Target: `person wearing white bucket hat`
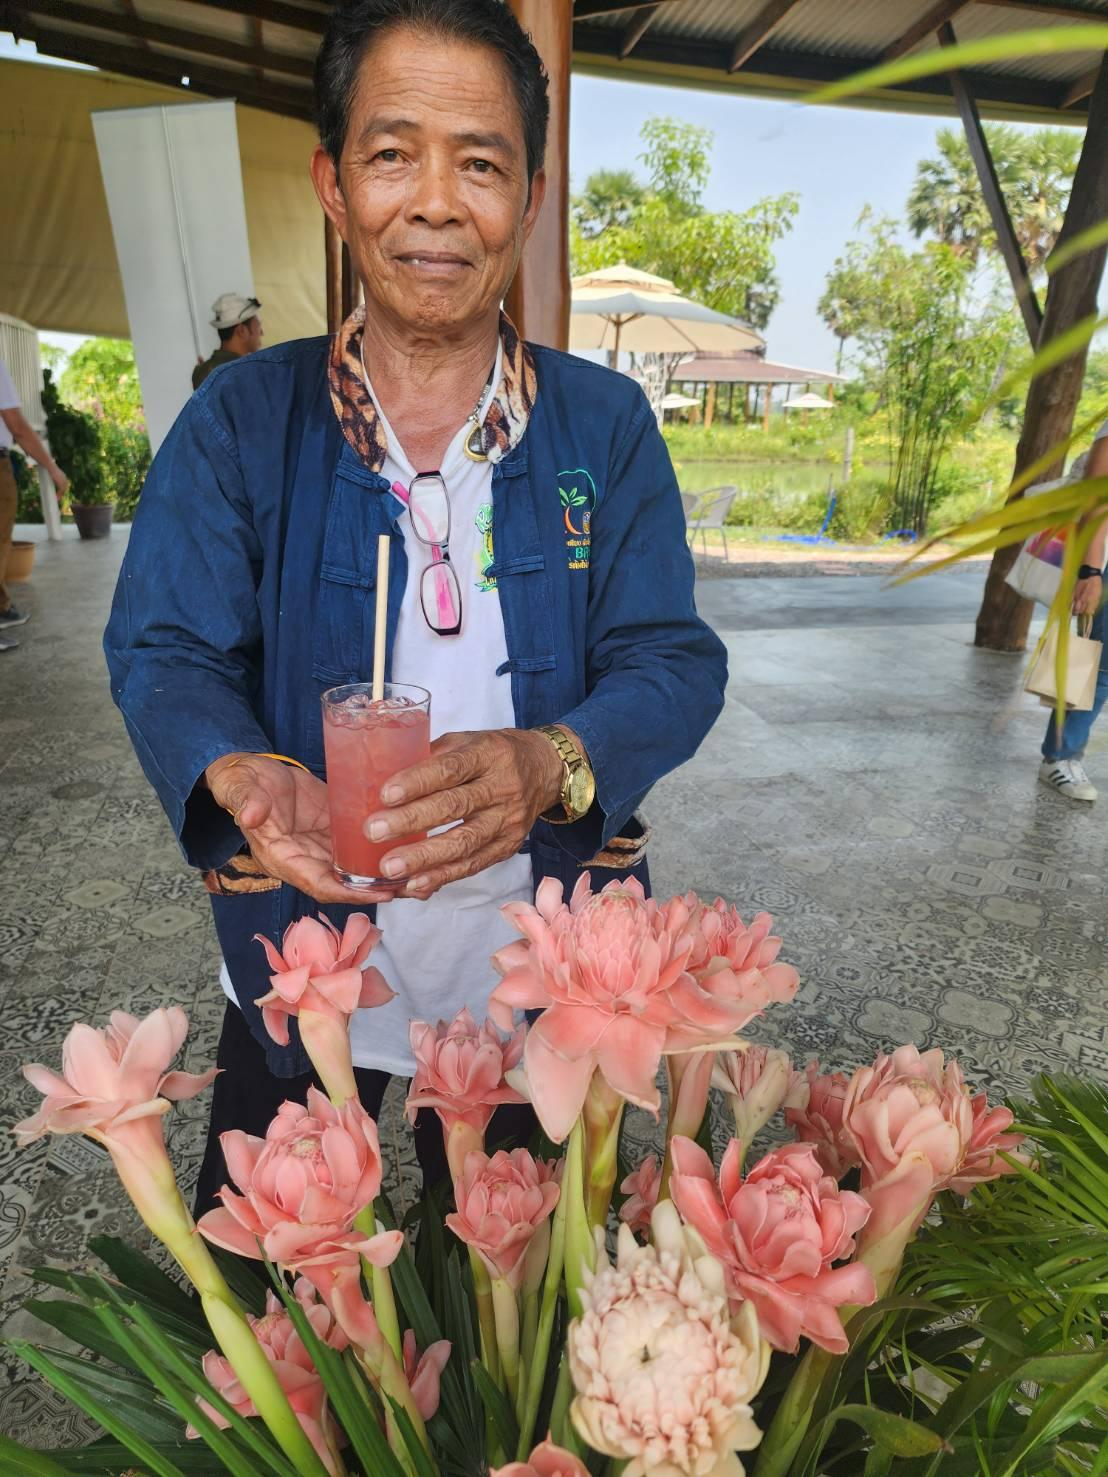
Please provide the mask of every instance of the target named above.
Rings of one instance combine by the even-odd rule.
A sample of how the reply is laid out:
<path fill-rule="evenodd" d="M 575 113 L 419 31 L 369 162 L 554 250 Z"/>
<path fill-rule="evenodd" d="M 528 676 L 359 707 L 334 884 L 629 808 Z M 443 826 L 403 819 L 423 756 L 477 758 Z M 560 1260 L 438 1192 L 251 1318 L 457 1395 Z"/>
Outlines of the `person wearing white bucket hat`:
<path fill-rule="evenodd" d="M 256 351 L 261 347 L 263 335 L 260 313 L 261 303 L 255 298 L 228 291 L 221 295 L 212 306 L 213 317 L 210 322 L 219 335 L 220 345 L 207 360 L 200 360 L 192 371 L 192 386 L 195 391 L 213 370 L 238 358 Z"/>

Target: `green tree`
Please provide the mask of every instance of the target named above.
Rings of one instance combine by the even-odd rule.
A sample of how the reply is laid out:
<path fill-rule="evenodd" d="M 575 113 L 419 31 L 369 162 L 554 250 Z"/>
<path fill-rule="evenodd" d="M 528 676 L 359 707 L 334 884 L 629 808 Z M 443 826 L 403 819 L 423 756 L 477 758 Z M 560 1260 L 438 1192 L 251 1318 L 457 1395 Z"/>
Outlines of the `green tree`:
<path fill-rule="evenodd" d="M 623 262 L 671 280 L 686 296 L 764 329 L 780 296 L 773 248 L 792 227 L 799 205 L 795 193 L 765 198 L 744 212 L 707 210 L 702 201 L 710 173 L 712 131 L 666 118 L 652 118 L 645 123 L 641 135 L 648 178 L 642 186 L 631 176 L 623 178 L 618 197 L 613 194 L 611 171 L 591 176 L 574 204 L 571 222 L 571 251 L 574 273 L 584 273 Z M 612 204 L 614 198 L 619 208 L 601 225 L 596 203 Z M 636 184 L 638 195 L 627 189 L 628 178 Z"/>
<path fill-rule="evenodd" d="M 892 525 L 922 534 L 940 486 L 941 466 L 954 434 L 972 403 L 984 394 L 1012 335 L 1012 313 L 988 303 L 982 306 L 975 295 L 972 259 L 949 245 L 931 242 L 921 250 L 908 250 L 896 239 L 897 223 L 887 218 L 870 218 L 865 236 L 850 243 L 831 271 L 820 309 L 839 334 L 857 340 L 864 377 L 879 396 L 879 407 L 886 420 L 890 453 L 889 481 Z"/>
<path fill-rule="evenodd" d="M 58 387 L 63 400 L 79 409 L 90 411 L 99 417 L 119 425 L 144 426 L 141 393 L 132 345 L 129 341 L 99 337 L 89 339 L 73 352 L 59 378 Z"/>
<path fill-rule="evenodd" d="M 1046 128 L 1024 133 L 1009 125 L 986 125 L 985 133 L 1017 238 L 1032 271 L 1042 266 L 1060 231 L 1081 146 L 1081 136 L 1070 130 Z M 944 128 L 936 134 L 937 156 L 920 162 L 908 202 L 908 222 L 916 236 L 931 235 L 976 263 L 983 252 L 996 250 L 996 240 L 964 131 Z"/>
<path fill-rule="evenodd" d="M 584 190 L 572 200 L 573 217 L 583 237 L 594 237 L 613 227 L 625 226 L 642 203 L 646 192 L 645 187 L 630 170 L 599 170 L 588 176 Z"/>

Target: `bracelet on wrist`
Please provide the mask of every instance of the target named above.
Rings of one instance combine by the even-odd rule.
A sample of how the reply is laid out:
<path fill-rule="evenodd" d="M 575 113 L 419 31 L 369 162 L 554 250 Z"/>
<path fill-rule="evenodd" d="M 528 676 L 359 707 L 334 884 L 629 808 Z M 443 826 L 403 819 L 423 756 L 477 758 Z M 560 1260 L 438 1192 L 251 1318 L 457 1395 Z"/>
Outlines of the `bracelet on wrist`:
<path fill-rule="evenodd" d="M 1095 578 L 1103 580 L 1103 570 L 1096 566 L 1083 564 L 1079 567 L 1078 574 L 1079 579 L 1084 579 Z"/>

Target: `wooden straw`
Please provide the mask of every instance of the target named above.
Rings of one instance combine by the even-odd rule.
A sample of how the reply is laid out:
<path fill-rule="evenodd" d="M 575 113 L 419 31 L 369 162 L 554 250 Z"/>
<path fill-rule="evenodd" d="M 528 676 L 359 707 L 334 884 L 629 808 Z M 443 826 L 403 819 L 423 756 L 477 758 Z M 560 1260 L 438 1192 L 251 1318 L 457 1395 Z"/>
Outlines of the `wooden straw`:
<path fill-rule="evenodd" d="M 372 681 L 372 700 L 383 701 L 384 694 L 390 540 L 389 535 L 380 535 L 378 541 L 374 654 Z"/>

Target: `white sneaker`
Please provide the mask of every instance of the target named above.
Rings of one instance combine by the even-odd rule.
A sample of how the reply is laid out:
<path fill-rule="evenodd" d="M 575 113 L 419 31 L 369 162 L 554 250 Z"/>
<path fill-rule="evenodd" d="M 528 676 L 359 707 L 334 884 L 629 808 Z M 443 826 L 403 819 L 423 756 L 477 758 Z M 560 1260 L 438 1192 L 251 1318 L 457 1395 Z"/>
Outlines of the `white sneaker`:
<path fill-rule="evenodd" d="M 1039 782 L 1056 790 L 1069 800 L 1087 802 L 1097 800 L 1098 792 L 1081 763 L 1077 760 L 1058 759 L 1053 761 L 1043 761 L 1039 771 Z"/>

